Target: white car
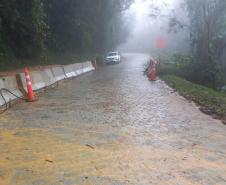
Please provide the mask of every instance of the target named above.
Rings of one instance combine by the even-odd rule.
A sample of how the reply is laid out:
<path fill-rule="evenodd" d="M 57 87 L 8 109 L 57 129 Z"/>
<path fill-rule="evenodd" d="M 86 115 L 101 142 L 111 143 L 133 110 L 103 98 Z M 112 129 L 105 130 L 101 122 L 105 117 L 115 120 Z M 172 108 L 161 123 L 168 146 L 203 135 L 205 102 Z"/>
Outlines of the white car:
<path fill-rule="evenodd" d="M 119 53 L 120 52 L 109 52 L 107 55 L 106 59 L 106 63 L 120 63 L 121 59 L 121 57 Z"/>

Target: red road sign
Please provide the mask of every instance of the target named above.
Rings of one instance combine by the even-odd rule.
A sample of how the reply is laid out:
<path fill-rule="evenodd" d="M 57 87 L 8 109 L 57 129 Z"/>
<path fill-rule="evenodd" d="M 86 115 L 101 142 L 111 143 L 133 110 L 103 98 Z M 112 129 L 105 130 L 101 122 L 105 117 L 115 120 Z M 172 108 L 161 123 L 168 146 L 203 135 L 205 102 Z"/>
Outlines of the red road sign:
<path fill-rule="evenodd" d="M 158 37 L 156 40 L 156 48 L 161 49 L 165 48 L 166 42 L 164 37 Z"/>

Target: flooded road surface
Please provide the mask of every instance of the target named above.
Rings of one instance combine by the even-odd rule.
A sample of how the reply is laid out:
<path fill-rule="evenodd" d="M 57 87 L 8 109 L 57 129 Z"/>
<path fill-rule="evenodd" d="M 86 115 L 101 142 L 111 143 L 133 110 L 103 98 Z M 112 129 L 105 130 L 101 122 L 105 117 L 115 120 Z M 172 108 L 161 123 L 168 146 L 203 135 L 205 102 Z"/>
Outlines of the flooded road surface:
<path fill-rule="evenodd" d="M 39 98 L 39 101 L 32 104 L 26 103 L 19 104 L 0 116 L 0 185 L 133 185 L 226 185 L 226 127 L 218 121 L 200 112 L 196 106 L 176 94 L 161 81 L 149 82 L 143 75 L 143 66 L 148 57 L 144 55 L 127 54 L 119 65 L 106 66 L 98 70 L 66 82 L 61 83 L 57 88 L 49 90 Z"/>

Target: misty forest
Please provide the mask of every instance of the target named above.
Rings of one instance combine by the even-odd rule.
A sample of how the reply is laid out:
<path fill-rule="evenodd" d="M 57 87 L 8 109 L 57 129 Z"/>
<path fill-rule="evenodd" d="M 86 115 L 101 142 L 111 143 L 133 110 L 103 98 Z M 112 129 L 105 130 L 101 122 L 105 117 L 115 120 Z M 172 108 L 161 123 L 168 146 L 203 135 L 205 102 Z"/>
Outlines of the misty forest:
<path fill-rule="evenodd" d="M 0 185 L 226 185 L 226 0 L 0 0 Z"/>
<path fill-rule="evenodd" d="M 115 47 L 116 42 L 121 40 L 119 32 L 122 28 L 123 24 L 120 18 L 122 11 L 128 8 L 132 0 L 123 0 L 119 1 L 115 0 L 82 0 L 26 0 L 0 0 L 0 43 L 1 69 L 5 64 L 10 65 L 10 64 L 3 62 L 10 58 L 11 58 L 10 62 L 17 66 L 17 61 L 14 59 L 22 59 L 18 62 L 26 62 L 26 59 L 30 59 L 30 61 L 37 62 L 34 58 L 41 57 L 42 63 L 49 62 L 47 60 L 48 53 L 75 53 L 80 54 L 101 52 L 110 48 Z"/>
<path fill-rule="evenodd" d="M 101 55 L 110 50 L 116 48 L 123 52 L 142 52 L 151 54 L 153 57 L 157 57 L 161 62 L 160 74 L 173 74 L 181 77 L 193 82 L 208 86 L 215 89 L 222 88 L 226 83 L 226 1 L 218 0 L 161 0 L 157 1 L 149 0 L 84 0 L 82 1 L 76 0 L 0 0 L 0 66 L 3 71 L 7 66 L 14 68 L 28 64 L 33 65 L 59 63 L 59 61 L 54 59 L 64 55 L 64 61 L 68 60 L 68 56 L 78 57 L 88 55 L 89 57 Z M 159 49 L 155 48 L 155 39 L 159 36 L 164 37 L 166 44 L 165 48 Z M 134 13 L 134 4 L 143 4 L 143 8 L 138 6 L 136 10 L 139 14 Z"/>

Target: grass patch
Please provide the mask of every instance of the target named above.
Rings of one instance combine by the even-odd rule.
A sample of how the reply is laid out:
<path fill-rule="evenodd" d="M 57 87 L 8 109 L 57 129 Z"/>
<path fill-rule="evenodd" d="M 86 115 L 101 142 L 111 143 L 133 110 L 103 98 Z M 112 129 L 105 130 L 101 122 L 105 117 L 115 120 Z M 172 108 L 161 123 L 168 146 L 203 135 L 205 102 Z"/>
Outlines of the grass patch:
<path fill-rule="evenodd" d="M 208 114 L 214 115 L 218 118 L 222 118 L 225 122 L 226 118 L 226 97 L 225 93 L 216 91 L 212 89 L 208 88 L 204 86 L 195 84 L 176 76 L 172 75 L 165 75 L 161 77 L 166 83 L 177 91 L 183 96 L 190 100 L 194 101 L 195 102 L 202 107 L 200 109 L 204 112 Z"/>

